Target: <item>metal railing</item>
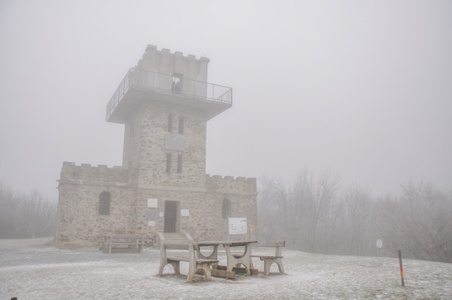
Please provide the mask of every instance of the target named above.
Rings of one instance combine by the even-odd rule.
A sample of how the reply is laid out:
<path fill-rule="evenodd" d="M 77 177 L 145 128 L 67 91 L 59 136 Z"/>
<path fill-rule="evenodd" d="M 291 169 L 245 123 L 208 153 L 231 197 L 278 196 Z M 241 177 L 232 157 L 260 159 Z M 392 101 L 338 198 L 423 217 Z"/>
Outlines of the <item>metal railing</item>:
<path fill-rule="evenodd" d="M 164 94 L 181 96 L 202 101 L 206 101 L 232 105 L 232 88 L 215 84 L 188 79 L 146 70 L 135 68 L 131 68 L 127 73 L 121 82 L 107 105 L 107 121 L 123 98 L 125 94 L 130 88 L 134 88 L 142 90 L 156 91 Z"/>

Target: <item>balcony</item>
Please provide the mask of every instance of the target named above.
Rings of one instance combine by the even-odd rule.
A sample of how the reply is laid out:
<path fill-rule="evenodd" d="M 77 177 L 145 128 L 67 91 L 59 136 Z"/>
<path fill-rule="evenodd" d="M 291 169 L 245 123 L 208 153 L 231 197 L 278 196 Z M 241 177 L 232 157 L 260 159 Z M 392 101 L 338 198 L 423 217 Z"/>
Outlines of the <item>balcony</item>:
<path fill-rule="evenodd" d="M 179 105 L 187 105 L 204 111 L 208 119 L 213 117 L 232 106 L 232 88 L 185 78 L 180 75 L 171 75 L 134 68 L 131 68 L 119 85 L 107 106 L 106 118 L 108 122 L 124 123 L 128 116 L 138 105 L 144 101 L 162 101 Z"/>

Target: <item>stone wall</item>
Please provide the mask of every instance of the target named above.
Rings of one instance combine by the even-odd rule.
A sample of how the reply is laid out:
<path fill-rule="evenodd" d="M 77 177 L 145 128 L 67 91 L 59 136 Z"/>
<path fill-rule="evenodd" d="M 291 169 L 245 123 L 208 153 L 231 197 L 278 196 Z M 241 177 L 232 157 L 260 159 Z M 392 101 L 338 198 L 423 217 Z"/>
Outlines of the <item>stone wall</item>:
<path fill-rule="evenodd" d="M 154 244 L 156 240 L 156 233 L 163 231 L 165 201 L 180 201 L 179 209 L 188 212 L 188 216 L 183 216 L 179 214 L 178 231 L 189 232 L 198 240 L 217 240 L 228 239 L 228 219 L 222 217 L 222 205 L 224 199 L 229 199 L 231 203 L 231 217 L 246 217 L 249 225 L 257 225 L 256 195 L 256 179 L 251 179 L 215 176 L 206 176 L 207 185 L 205 189 L 194 190 L 187 188 L 138 188 L 130 179 L 136 178 L 136 169 L 108 168 L 104 166 L 96 167 L 88 165 L 77 166 L 71 163 L 64 163 L 59 186 L 58 226 L 56 236 L 56 242 L 59 247 L 95 247 L 100 246 L 103 234 L 114 233 L 132 233 L 146 236 L 149 244 Z M 99 215 L 99 196 L 103 191 L 107 191 L 111 194 L 110 215 Z M 157 199 L 157 207 L 148 208 L 148 199 Z"/>
<path fill-rule="evenodd" d="M 138 169 L 129 169 L 118 166 L 115 166 L 110 168 L 105 165 L 93 166 L 89 164 L 83 164 L 79 166 L 72 162 L 64 162 L 60 175 L 60 183 L 71 182 L 80 184 L 87 183 L 94 185 L 118 185 L 122 186 L 127 185 L 132 185 L 136 183 L 138 175 Z"/>
<path fill-rule="evenodd" d="M 161 104 L 153 102 L 147 102 L 142 104 L 140 108 L 126 124 L 124 140 L 123 166 L 139 166 L 139 186 L 145 188 L 164 186 L 191 187 L 204 188 L 205 182 L 206 131 L 206 120 L 199 111 L 168 104 Z M 167 154 L 172 154 L 171 173 L 166 172 L 166 164 Z M 182 155 L 182 173 L 177 173 L 178 155 Z M 168 133 L 168 124 L 171 114 L 173 131 Z M 179 133 L 179 123 L 183 118 L 183 133 Z"/>

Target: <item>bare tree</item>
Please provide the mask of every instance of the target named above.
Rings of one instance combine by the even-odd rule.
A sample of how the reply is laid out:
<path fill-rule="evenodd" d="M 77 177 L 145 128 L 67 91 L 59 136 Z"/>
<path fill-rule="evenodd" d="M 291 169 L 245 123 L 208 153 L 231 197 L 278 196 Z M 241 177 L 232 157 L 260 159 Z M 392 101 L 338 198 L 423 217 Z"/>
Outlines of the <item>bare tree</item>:
<path fill-rule="evenodd" d="M 348 238 L 347 238 L 349 249 L 348 253 L 361 255 L 366 253 L 371 227 L 370 220 L 371 222 L 372 206 L 371 199 L 369 191 L 358 187 L 347 188 L 343 195 L 343 199 L 346 209 L 346 216 L 349 223 Z"/>
<path fill-rule="evenodd" d="M 330 224 L 333 204 L 334 199 L 339 188 L 338 179 L 333 177 L 330 172 L 324 172 L 317 179 L 313 172 L 306 169 L 299 173 L 296 180 L 293 185 L 294 195 L 294 200 L 297 204 L 295 210 L 301 215 L 299 226 L 302 225 L 302 244 L 304 249 L 308 251 L 316 252 L 318 247 L 318 242 L 319 236 L 323 229 Z M 322 248 L 325 250 L 325 244 Z"/>
<path fill-rule="evenodd" d="M 418 259 L 425 259 L 439 261 L 451 261 L 452 231 L 452 198 L 434 189 L 431 185 L 421 182 L 417 184 L 410 182 L 403 187 L 402 193 L 399 199 L 387 202 L 383 216 L 383 230 L 392 250 L 403 249 L 407 256 Z"/>
<path fill-rule="evenodd" d="M 56 218 L 56 203 L 44 197 L 37 192 L 34 192 L 28 195 L 17 195 L 11 188 L 0 182 L 0 238 L 26 238 L 50 236 L 54 234 Z"/>
<path fill-rule="evenodd" d="M 452 262 L 452 192 L 448 195 L 440 192 L 427 184 L 410 182 L 403 187 L 399 196 L 389 195 L 374 200 L 371 196 L 369 190 L 357 187 L 345 189 L 341 197 L 338 196 L 339 180 L 328 172 L 316 177 L 312 171 L 305 169 L 298 173 L 295 179 L 289 184 L 279 179 L 270 179 L 266 178 L 261 181 L 258 206 L 260 223 L 259 230 L 261 238 L 268 239 L 283 238 L 291 248 L 307 251 L 323 253 L 367 255 L 396 255 L 398 249 L 403 249 L 407 257 Z M 375 243 L 380 238 L 385 242 L 381 253 L 377 249 Z"/>
<path fill-rule="evenodd" d="M 287 226 L 286 216 L 287 212 L 287 190 L 284 182 L 280 179 L 276 179 L 262 178 L 260 181 L 261 190 L 259 194 L 258 200 L 259 230 L 261 239 L 266 240 L 270 240 L 277 236 L 285 238 L 285 230 Z"/>
<path fill-rule="evenodd" d="M 262 190 L 260 191 L 259 206 L 261 230 L 263 229 L 265 233 L 285 239 L 293 248 L 311 251 L 316 251 L 319 236 L 321 232 L 326 232 L 322 226 L 327 226 L 330 222 L 331 210 L 332 204 L 335 194 L 338 189 L 338 180 L 334 178 L 327 171 L 316 179 L 313 173 L 307 169 L 300 172 L 292 184 L 288 184 L 279 179 L 275 180 L 266 179 L 262 181 Z M 322 240 L 321 244 L 325 244 Z"/>

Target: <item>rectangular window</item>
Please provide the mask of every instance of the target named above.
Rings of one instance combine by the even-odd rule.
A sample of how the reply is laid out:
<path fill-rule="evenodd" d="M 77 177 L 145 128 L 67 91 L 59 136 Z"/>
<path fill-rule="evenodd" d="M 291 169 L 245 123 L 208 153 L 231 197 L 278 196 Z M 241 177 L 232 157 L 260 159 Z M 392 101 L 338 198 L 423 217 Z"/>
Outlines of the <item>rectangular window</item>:
<path fill-rule="evenodd" d="M 183 163 L 182 154 L 178 154 L 178 160 L 177 169 L 177 173 L 181 174 L 182 173 L 182 169 Z"/>
<path fill-rule="evenodd" d="M 179 134 L 183 134 L 184 132 L 184 117 L 180 116 L 179 121 Z"/>
<path fill-rule="evenodd" d="M 166 155 L 166 171 L 168 174 L 171 173 L 171 155 L 172 154 L 168 153 Z"/>
<path fill-rule="evenodd" d="M 109 192 L 105 191 L 104 191 L 100 194 L 99 199 L 99 215 L 109 215 L 110 213 L 110 203 L 111 195 Z"/>
<path fill-rule="evenodd" d="M 130 126 L 130 137 L 134 137 L 134 131 L 135 127 L 134 129 L 135 122 L 133 121 L 131 121 Z"/>
<path fill-rule="evenodd" d="M 173 130 L 173 116 L 174 115 L 170 114 L 168 116 L 168 132 L 170 132 L 170 134 Z"/>
<path fill-rule="evenodd" d="M 175 93 L 181 93 L 182 91 L 182 82 L 183 76 L 182 74 L 174 73 L 173 72 L 172 83 L 172 92 Z"/>

